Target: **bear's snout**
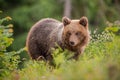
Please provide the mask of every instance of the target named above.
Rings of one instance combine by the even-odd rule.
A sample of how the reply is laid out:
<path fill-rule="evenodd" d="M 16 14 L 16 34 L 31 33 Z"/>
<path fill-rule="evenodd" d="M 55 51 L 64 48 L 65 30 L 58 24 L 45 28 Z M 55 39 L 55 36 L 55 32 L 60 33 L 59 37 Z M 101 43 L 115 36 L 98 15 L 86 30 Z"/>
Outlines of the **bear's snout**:
<path fill-rule="evenodd" d="M 74 41 L 69 41 L 69 45 L 73 47 L 77 45 L 79 43 Z"/>
<path fill-rule="evenodd" d="M 69 45 L 74 47 L 75 46 L 78 44 L 79 44 L 79 40 L 77 36 L 73 34 L 72 34 L 69 39 Z"/>
<path fill-rule="evenodd" d="M 76 44 L 72 41 L 71 41 L 68 43 L 72 46 L 74 46 Z"/>

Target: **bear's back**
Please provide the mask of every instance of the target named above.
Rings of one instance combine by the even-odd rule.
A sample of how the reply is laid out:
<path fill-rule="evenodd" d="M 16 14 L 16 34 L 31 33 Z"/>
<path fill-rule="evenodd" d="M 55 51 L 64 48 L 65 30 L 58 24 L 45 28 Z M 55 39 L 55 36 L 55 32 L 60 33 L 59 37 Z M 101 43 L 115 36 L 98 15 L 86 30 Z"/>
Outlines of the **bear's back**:
<path fill-rule="evenodd" d="M 51 45 L 49 45 L 54 43 L 51 43 L 51 35 L 52 33 L 56 34 L 58 30 L 57 29 L 59 28 L 59 24 L 60 24 L 62 23 L 54 19 L 46 18 L 47 19 L 43 19 L 38 22 L 34 25 L 33 26 L 30 30 L 30 32 L 28 34 L 27 40 L 26 44 L 29 52 L 29 54 L 33 56 L 33 60 L 35 55 L 38 56 L 43 55 L 45 57 L 47 52 L 48 52 Z M 58 36 L 53 36 L 56 37 Z M 54 39 L 53 37 L 52 39 Z"/>
<path fill-rule="evenodd" d="M 51 33 L 51 31 L 55 29 L 57 26 L 58 28 L 58 25 L 60 22 L 54 19 L 48 18 L 44 19 L 43 19 L 39 21 L 34 25 L 33 26 L 30 31 L 31 33 L 32 31 L 32 34 L 38 35 L 41 33 L 44 33 L 45 36 L 47 36 L 47 34 Z M 43 35 L 44 34 L 42 34 L 42 35 Z M 39 34 L 38 34 L 38 33 L 39 33 Z"/>

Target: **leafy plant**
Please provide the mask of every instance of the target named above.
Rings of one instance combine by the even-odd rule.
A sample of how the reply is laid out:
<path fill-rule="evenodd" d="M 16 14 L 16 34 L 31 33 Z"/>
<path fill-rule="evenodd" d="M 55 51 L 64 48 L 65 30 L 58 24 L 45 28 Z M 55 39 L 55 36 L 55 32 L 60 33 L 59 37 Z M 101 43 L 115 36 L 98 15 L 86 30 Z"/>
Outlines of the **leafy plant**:
<path fill-rule="evenodd" d="M 18 67 L 19 61 L 20 63 L 20 59 L 19 52 L 20 54 L 23 50 L 24 52 L 24 49 L 20 49 L 20 50 L 16 52 L 17 51 L 12 51 L 8 52 L 7 50 L 7 46 L 8 47 L 12 44 L 13 40 L 13 38 L 11 37 L 13 34 L 13 28 L 12 30 L 13 26 L 12 24 L 4 25 L 4 22 L 11 20 L 11 18 L 10 17 L 7 17 L 0 19 L 0 79 L 2 79 L 2 77 L 7 77 L 5 76 L 9 74 L 10 76 L 11 71 L 13 71 L 17 69 Z"/>

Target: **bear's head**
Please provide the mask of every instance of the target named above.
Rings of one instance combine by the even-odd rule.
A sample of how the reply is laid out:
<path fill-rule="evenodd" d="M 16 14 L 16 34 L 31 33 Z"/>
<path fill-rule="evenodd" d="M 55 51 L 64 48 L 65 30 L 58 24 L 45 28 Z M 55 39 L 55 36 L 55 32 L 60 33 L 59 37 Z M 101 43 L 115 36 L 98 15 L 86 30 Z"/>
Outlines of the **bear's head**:
<path fill-rule="evenodd" d="M 87 44 L 89 40 L 89 36 L 88 23 L 88 19 L 85 17 L 83 17 L 78 20 L 72 20 L 66 17 L 63 17 L 62 22 L 63 22 L 63 26 L 64 26 L 62 38 L 65 45 L 66 46 L 71 50 L 73 51 L 77 48 L 75 47 L 81 46 L 81 47 Z"/>

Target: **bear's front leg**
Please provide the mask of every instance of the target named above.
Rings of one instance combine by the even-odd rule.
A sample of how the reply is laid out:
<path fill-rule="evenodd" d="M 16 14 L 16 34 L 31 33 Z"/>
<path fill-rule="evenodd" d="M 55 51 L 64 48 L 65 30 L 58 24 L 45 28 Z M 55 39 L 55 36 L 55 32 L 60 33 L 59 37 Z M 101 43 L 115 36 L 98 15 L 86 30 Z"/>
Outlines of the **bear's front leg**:
<path fill-rule="evenodd" d="M 76 52 L 75 52 L 72 58 L 76 60 L 80 59 L 79 58 L 79 55 L 82 53 Z"/>
<path fill-rule="evenodd" d="M 73 58 L 73 59 L 78 60 L 80 55 L 83 53 L 85 47 L 81 47 L 83 48 L 79 48 L 77 52 L 74 53 Z"/>

